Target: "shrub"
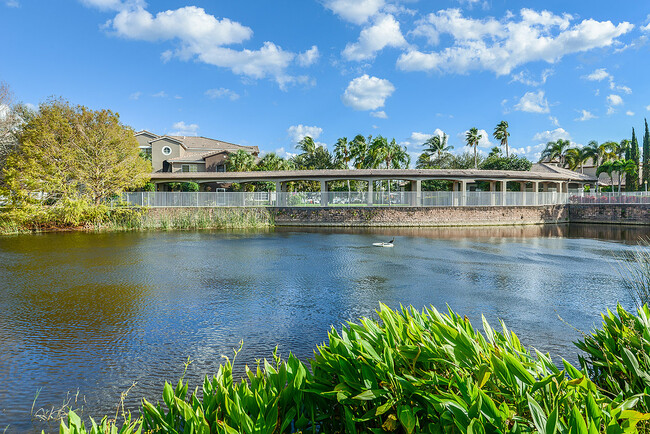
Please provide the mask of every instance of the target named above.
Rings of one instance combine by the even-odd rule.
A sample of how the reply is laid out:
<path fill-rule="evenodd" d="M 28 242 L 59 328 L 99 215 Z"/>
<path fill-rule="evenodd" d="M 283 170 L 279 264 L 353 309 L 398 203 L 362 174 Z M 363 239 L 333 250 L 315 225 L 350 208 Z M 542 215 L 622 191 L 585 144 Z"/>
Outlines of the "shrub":
<path fill-rule="evenodd" d="M 145 432 L 194 433 L 277 433 L 311 432 L 328 433 L 379 433 L 383 432 L 418 433 L 628 433 L 637 432 L 637 424 L 650 416 L 633 410 L 639 398 L 633 394 L 608 397 L 585 374 L 563 360 L 563 371 L 554 365 L 549 356 L 537 352 L 532 356 L 502 322 L 500 331 L 494 330 L 483 318 L 483 334 L 473 328 L 468 319 L 452 312 L 444 315 L 433 308 L 419 312 L 412 308 L 395 311 L 383 305 L 378 313 L 380 321 L 365 318 L 343 327 L 341 331 L 330 330 L 327 343 L 319 346 L 309 369 L 292 355 L 285 363 L 275 353 L 272 361 L 259 362 L 253 371 L 246 367 L 245 378 L 235 381 L 231 362 L 227 361 L 212 379 L 205 378 L 202 389 L 188 395 L 188 385 L 181 380 L 175 388 L 166 382 L 163 391 L 163 403 L 153 404 L 143 399 L 141 426 Z"/>
<path fill-rule="evenodd" d="M 618 305 L 615 314 L 609 310 L 602 317 L 603 321 L 602 328 L 594 331 L 575 344 L 578 348 L 585 352 L 586 356 L 580 358 L 581 364 L 587 368 L 593 381 L 611 396 L 621 395 L 627 398 L 636 396 L 640 396 L 640 408 L 644 411 L 650 411 L 650 311 L 647 305 L 639 308 L 636 315 Z"/>

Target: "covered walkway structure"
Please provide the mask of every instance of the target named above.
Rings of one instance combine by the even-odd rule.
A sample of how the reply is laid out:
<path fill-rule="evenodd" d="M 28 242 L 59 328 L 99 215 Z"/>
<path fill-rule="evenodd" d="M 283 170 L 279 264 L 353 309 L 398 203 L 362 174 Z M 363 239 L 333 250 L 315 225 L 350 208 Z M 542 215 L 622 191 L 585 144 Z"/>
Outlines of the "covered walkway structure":
<path fill-rule="evenodd" d="M 401 195 L 400 202 L 407 201 L 409 206 L 428 206 L 427 198 L 444 196 L 449 206 L 462 206 L 471 205 L 473 193 L 469 187 L 480 181 L 485 182 L 489 187 L 489 196 L 483 192 L 482 197 L 490 201 L 481 205 L 507 205 L 509 195 L 527 193 L 568 193 L 570 189 L 582 190 L 585 185 L 596 186 L 597 178 L 546 164 L 535 164 L 532 171 L 513 171 L 430 169 L 379 169 L 331 170 L 265 171 L 243 172 L 160 172 L 152 173 L 151 180 L 157 185 L 175 182 L 218 183 L 222 184 L 230 183 L 270 182 L 275 184 L 276 197 L 274 206 L 289 206 L 288 182 L 315 181 L 320 183 L 320 192 L 314 196 L 322 207 L 335 204 L 336 196 L 328 191 L 328 182 L 353 180 L 367 182 L 367 190 L 362 194 L 363 205 L 370 206 L 377 205 L 377 195 L 373 188 L 376 181 L 405 181 L 411 184 L 408 194 L 393 192 Z M 422 192 L 422 182 L 430 180 L 447 181 L 452 183 L 452 192 Z M 541 205 L 540 194 L 531 194 L 529 198 L 524 198 L 524 205 Z M 508 183 L 519 183 L 519 192 L 507 192 Z M 388 205 L 392 201 L 389 194 Z M 359 203 L 359 195 L 354 200 Z"/>

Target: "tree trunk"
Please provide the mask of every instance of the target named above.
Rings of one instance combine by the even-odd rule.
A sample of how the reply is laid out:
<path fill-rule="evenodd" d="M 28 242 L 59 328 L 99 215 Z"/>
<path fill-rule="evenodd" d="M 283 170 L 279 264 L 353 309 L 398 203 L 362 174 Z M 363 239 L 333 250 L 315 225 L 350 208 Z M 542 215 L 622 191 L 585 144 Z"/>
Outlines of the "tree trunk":
<path fill-rule="evenodd" d="M 475 169 L 479 168 L 477 166 L 477 146 L 475 143 L 474 148 L 474 155 L 475 165 Z"/>
<path fill-rule="evenodd" d="M 506 157 L 509 158 L 509 147 L 507 141 L 506 142 Z"/>

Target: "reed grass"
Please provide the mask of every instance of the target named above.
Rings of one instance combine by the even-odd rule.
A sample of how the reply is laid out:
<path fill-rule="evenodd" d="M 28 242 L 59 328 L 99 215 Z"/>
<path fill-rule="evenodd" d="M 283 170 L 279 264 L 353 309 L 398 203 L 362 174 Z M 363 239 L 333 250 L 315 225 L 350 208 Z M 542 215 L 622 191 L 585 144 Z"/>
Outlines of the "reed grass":
<path fill-rule="evenodd" d="M 635 303 L 637 308 L 641 308 L 645 305 L 650 305 L 650 239 L 646 238 L 641 238 L 638 245 L 630 252 L 626 252 L 620 262 L 621 266 L 620 273 L 626 288 L 629 294 Z"/>

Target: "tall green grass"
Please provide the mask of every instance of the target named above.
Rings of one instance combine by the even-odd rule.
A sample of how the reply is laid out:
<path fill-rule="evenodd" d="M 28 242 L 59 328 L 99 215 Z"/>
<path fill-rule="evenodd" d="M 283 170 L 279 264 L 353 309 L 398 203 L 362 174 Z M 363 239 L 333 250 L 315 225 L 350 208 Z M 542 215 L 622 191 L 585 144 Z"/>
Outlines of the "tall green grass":
<path fill-rule="evenodd" d="M 95 208 L 83 208 L 68 213 L 65 208 L 38 208 L 6 210 L 0 213 L 0 235 L 61 230 L 111 231 L 182 230 L 215 229 L 260 229 L 274 226 L 274 217 L 269 210 L 262 208 L 209 208 L 155 209 L 124 207 L 110 208 L 102 206 Z"/>
<path fill-rule="evenodd" d="M 318 347 L 309 366 L 290 355 L 285 362 L 277 356 L 246 369 L 244 379 L 235 379 L 231 360 L 221 365 L 214 377 L 205 379 L 201 388 L 192 391 L 182 379 L 175 387 L 165 382 L 160 402 L 142 401 L 141 418 L 134 422 L 128 419 L 120 426 L 105 424 L 111 431 L 163 433 L 386 433 L 535 433 L 633 433 L 646 430 L 645 422 L 650 415 L 637 410 L 642 394 L 619 394 L 606 392 L 589 378 L 587 368 L 579 369 L 562 360 L 562 370 L 552 362 L 550 356 L 525 349 L 515 334 L 502 325 L 497 331 L 483 319 L 482 331 L 476 330 L 467 319 L 451 311 L 444 314 L 433 308 L 420 311 L 410 308 L 392 310 L 382 304 L 378 321 L 366 318 L 329 332 L 327 342 Z M 102 433 L 100 424 L 92 431 L 84 428 L 76 415 L 70 415 L 67 423 L 62 423 L 62 433 Z"/>
<path fill-rule="evenodd" d="M 641 238 L 635 249 L 624 255 L 620 262 L 622 268 L 621 273 L 625 285 L 628 291 L 638 308 L 640 308 L 645 305 L 650 305 L 650 240 L 646 238 Z"/>

